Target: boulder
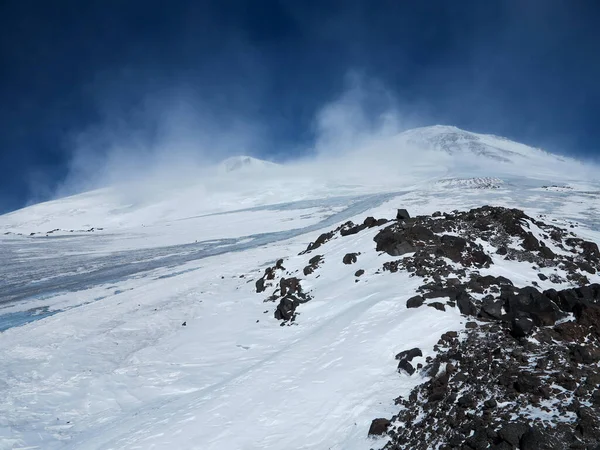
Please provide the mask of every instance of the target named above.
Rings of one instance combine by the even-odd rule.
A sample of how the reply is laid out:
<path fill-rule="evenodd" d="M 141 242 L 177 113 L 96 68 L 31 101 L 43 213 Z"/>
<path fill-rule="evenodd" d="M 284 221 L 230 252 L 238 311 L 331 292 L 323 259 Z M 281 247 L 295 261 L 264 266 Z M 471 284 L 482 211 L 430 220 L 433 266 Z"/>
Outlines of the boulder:
<path fill-rule="evenodd" d="M 377 221 L 374 217 L 370 216 L 364 220 L 363 225 L 368 228 L 371 228 L 377 225 Z"/>
<path fill-rule="evenodd" d="M 443 303 L 439 302 L 433 302 L 426 305 L 433 308 L 434 308 L 440 311 L 445 311 L 445 307 Z"/>
<path fill-rule="evenodd" d="M 368 432 L 368 436 L 376 436 L 385 434 L 391 423 L 388 419 L 382 418 L 378 418 L 373 420 Z"/>
<path fill-rule="evenodd" d="M 356 253 L 347 253 L 343 258 L 343 263 L 347 265 L 351 264 L 356 263 L 358 254 Z"/>
<path fill-rule="evenodd" d="M 524 433 L 520 440 L 520 444 L 519 446 L 520 450 L 557 450 L 563 448 L 563 444 L 555 438 L 550 436 L 537 425 L 535 425 Z"/>
<path fill-rule="evenodd" d="M 474 316 L 477 314 L 477 308 L 473 302 L 471 297 L 466 291 L 461 291 L 456 298 L 456 303 L 461 313 L 462 314 Z"/>
<path fill-rule="evenodd" d="M 513 446 L 518 446 L 523 435 L 529 430 L 529 426 L 524 422 L 514 422 L 505 424 L 498 432 L 498 436 L 503 440 Z"/>
<path fill-rule="evenodd" d="M 398 367 L 398 372 L 402 372 L 402 371 L 406 372 L 409 376 L 414 374 L 415 370 L 411 363 L 405 359 L 404 359 L 399 362 Z"/>
<path fill-rule="evenodd" d="M 261 293 L 265 291 L 266 290 L 264 278 L 261 278 L 257 280 L 255 284 L 256 290 L 257 293 Z"/>
<path fill-rule="evenodd" d="M 405 209 L 398 209 L 397 211 L 396 220 L 405 220 L 410 219 L 410 216 L 407 210 Z"/>
<path fill-rule="evenodd" d="M 512 336 L 516 338 L 521 338 L 525 337 L 529 335 L 533 332 L 534 324 L 533 320 L 527 317 L 516 317 L 511 320 L 511 329 L 510 331 Z"/>
<path fill-rule="evenodd" d="M 535 251 L 540 250 L 540 244 L 537 238 L 530 232 L 526 232 L 523 239 L 522 244 L 521 244 L 524 249 L 530 251 Z"/>
<path fill-rule="evenodd" d="M 280 295 L 285 296 L 288 294 L 293 294 L 297 292 L 301 292 L 302 290 L 300 285 L 300 281 L 297 277 L 287 278 L 282 278 L 280 281 Z"/>
<path fill-rule="evenodd" d="M 497 320 L 501 320 L 504 314 L 502 310 L 503 305 L 503 301 L 489 296 L 483 299 L 481 310 L 482 316 L 490 318 Z"/>
<path fill-rule="evenodd" d="M 537 326 L 542 326 L 553 325 L 563 314 L 555 303 L 549 298 L 541 293 L 533 287 L 526 287 L 518 290 L 516 293 L 510 293 L 503 291 L 502 296 L 505 298 L 504 307 L 512 317 L 530 317 Z"/>
<path fill-rule="evenodd" d="M 414 296 L 407 300 L 406 307 L 409 308 L 417 308 L 423 305 L 423 304 L 425 300 L 422 296 L 418 295 Z"/>
<path fill-rule="evenodd" d="M 406 360 L 410 362 L 411 361 L 416 357 L 421 357 L 423 356 L 422 351 L 418 348 L 414 348 L 412 349 L 403 351 L 397 354 L 395 357 L 396 360 Z"/>
<path fill-rule="evenodd" d="M 274 313 L 275 319 L 280 320 L 291 320 L 293 317 L 296 309 L 299 303 L 296 299 L 289 297 L 283 297 L 280 301 Z"/>
<path fill-rule="evenodd" d="M 374 238 L 376 244 L 376 251 L 380 252 L 381 251 L 385 252 L 391 256 L 399 256 L 408 253 L 413 253 L 416 249 L 410 242 L 406 241 L 404 233 L 394 231 L 390 228 L 386 228 L 378 233 Z"/>
<path fill-rule="evenodd" d="M 349 228 L 342 228 L 340 231 L 340 235 L 346 237 L 344 236 L 354 235 L 367 228 L 366 225 L 362 224 L 363 225 L 359 225 L 353 226 Z"/>

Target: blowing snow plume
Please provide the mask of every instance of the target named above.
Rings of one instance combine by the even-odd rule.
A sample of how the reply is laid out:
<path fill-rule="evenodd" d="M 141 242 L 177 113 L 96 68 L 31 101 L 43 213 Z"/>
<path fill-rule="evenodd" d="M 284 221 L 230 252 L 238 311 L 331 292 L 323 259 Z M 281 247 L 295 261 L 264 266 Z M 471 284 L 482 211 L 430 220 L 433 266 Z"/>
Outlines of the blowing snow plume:
<path fill-rule="evenodd" d="M 317 109 L 312 124 L 313 142 L 301 147 L 290 142 L 282 144 L 275 139 L 272 125 L 249 119 L 239 112 L 211 109 L 182 90 L 175 95 L 148 98 L 138 108 L 127 114 L 110 113 L 104 123 L 75 135 L 73 156 L 68 177 L 57 193 L 61 196 L 100 187 L 115 186 L 125 202 L 143 203 L 163 199 L 179 189 L 194 189 L 198 196 L 225 190 L 238 193 L 259 189 L 269 198 L 285 198 L 277 193 L 284 189 L 289 194 L 306 196 L 323 195 L 332 185 L 345 186 L 352 191 L 369 186 L 389 190 L 433 179 L 458 177 L 533 176 L 544 179 L 563 179 L 571 173 L 582 179 L 590 171 L 574 160 L 558 157 L 539 150 L 498 137 L 473 133 L 448 126 L 415 127 L 430 124 L 429 120 L 401 102 L 381 83 L 352 72 L 345 78 L 345 89 L 338 97 Z M 271 152 L 276 147 L 287 162 L 282 165 L 275 165 L 259 158 Z"/>
<path fill-rule="evenodd" d="M 168 99 L 148 99 L 135 111 L 125 115 L 109 114 L 103 123 L 79 133 L 72 138 L 74 148 L 68 176 L 56 194 L 61 196 L 96 188 L 111 186 L 127 187 L 123 192 L 151 197 L 165 191 L 198 184 L 213 172 L 214 166 L 222 160 L 233 155 L 250 153 L 259 146 L 260 138 L 259 127 L 249 121 L 230 113 L 225 120 L 208 108 L 193 100 L 193 96 L 181 93 Z"/>

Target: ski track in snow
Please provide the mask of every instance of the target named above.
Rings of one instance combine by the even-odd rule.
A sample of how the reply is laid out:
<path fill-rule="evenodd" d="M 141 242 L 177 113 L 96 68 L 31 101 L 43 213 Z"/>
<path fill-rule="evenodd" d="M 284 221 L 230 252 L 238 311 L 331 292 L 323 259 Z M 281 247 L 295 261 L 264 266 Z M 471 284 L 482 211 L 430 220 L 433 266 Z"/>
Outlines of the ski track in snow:
<path fill-rule="evenodd" d="M 455 177 L 450 188 L 432 184 L 430 188 L 359 196 L 285 203 L 180 219 L 202 233 L 201 218 L 218 216 L 227 221 L 231 214 L 241 214 L 239 228 L 225 239 L 210 239 L 194 243 L 114 251 L 127 235 L 95 234 L 50 238 L 0 237 L 1 319 L 5 332 L 0 335 L 0 387 L 4 401 L 0 405 L 0 448 L 73 449 L 161 449 L 167 448 L 222 449 L 367 449 L 383 445 L 365 436 L 372 418 L 394 414 L 393 397 L 406 394 L 423 379 L 396 373 L 395 353 L 418 346 L 427 357 L 443 331 L 460 328 L 465 320 L 455 309 L 443 313 L 427 307 L 407 311 L 404 304 L 421 282 L 405 273 L 375 274 L 385 261 L 395 259 L 374 253 L 375 229 L 331 241 L 309 255 L 296 256 L 319 234 L 349 219 L 361 221 L 368 215 L 390 218 L 397 207 L 406 207 L 412 215 L 475 207 L 489 204 L 523 208 L 529 215 L 546 214 L 564 228 L 572 219 L 581 223 L 573 232 L 599 242 L 598 195 L 594 189 L 574 192 L 540 190 L 540 183 L 505 178 L 498 189 L 463 189 Z M 277 257 L 288 257 L 283 264 L 289 272 L 300 271 L 315 254 L 325 254 L 324 264 L 302 284 L 314 299 L 300 306 L 296 325 L 280 327 L 273 317 L 274 303 L 262 303 L 270 292 L 254 294 L 254 282 Z M 244 233 L 248 224 L 264 211 L 290 211 L 290 224 L 262 233 Z M 347 252 L 360 252 L 357 263 L 346 267 L 341 261 Z M 355 283 L 354 271 L 364 268 L 366 273 Z M 511 265 L 496 268 L 508 274 Z M 308 212 L 314 219 L 299 219 Z"/>

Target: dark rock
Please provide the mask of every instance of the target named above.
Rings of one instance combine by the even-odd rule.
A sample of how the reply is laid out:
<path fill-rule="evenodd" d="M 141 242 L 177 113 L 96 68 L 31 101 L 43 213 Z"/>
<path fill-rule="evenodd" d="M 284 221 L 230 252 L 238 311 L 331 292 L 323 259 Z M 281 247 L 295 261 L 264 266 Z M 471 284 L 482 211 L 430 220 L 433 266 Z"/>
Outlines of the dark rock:
<path fill-rule="evenodd" d="M 552 325 L 563 315 L 555 303 L 536 289 L 532 287 L 527 287 L 520 289 L 517 293 L 511 294 L 503 294 L 505 301 L 505 307 L 513 318 L 524 316 L 530 317 L 536 325 L 541 326 Z"/>
<path fill-rule="evenodd" d="M 519 446 L 520 450 L 562 450 L 564 447 L 559 440 L 549 435 L 536 425 L 525 432 L 521 438 Z"/>
<path fill-rule="evenodd" d="M 497 249 L 496 254 L 500 255 L 502 256 L 507 254 L 508 252 L 507 248 L 503 246 Z"/>
<path fill-rule="evenodd" d="M 415 370 L 411 363 L 405 359 L 404 359 L 399 362 L 398 366 L 398 370 L 399 372 L 404 371 L 409 375 L 413 375 L 415 371 Z"/>
<path fill-rule="evenodd" d="M 540 386 L 542 382 L 536 376 L 530 373 L 526 372 L 522 372 L 517 375 L 517 379 L 514 383 L 514 387 L 517 392 L 524 393 L 537 393 Z"/>
<path fill-rule="evenodd" d="M 358 254 L 356 253 L 347 253 L 343 258 L 343 263 L 347 265 L 351 264 L 356 263 Z"/>
<path fill-rule="evenodd" d="M 391 424 L 390 420 L 383 418 L 378 418 L 373 420 L 368 432 L 368 436 L 374 436 L 381 435 L 385 434 Z"/>
<path fill-rule="evenodd" d="M 359 277 L 363 275 L 366 272 L 362 269 L 359 269 L 359 270 L 355 272 L 355 277 Z"/>
<path fill-rule="evenodd" d="M 419 295 L 412 297 L 408 300 L 407 299 L 406 307 L 409 308 L 417 308 L 423 305 L 424 301 L 423 297 Z"/>
<path fill-rule="evenodd" d="M 596 413 L 590 408 L 585 407 L 581 407 L 577 412 L 577 424 L 576 429 L 580 436 L 587 439 L 593 438 L 597 442 L 600 442 L 600 421 Z"/>
<path fill-rule="evenodd" d="M 447 235 L 443 235 L 441 239 L 441 249 L 444 255 L 445 255 L 453 261 L 458 262 L 462 260 L 462 252 L 465 250 L 467 242 L 464 238 L 457 236 Z"/>
<path fill-rule="evenodd" d="M 256 290 L 257 293 L 261 293 L 265 291 L 266 290 L 264 278 L 261 278 L 257 280 L 255 284 Z"/>
<path fill-rule="evenodd" d="M 356 234 L 365 229 L 366 229 L 366 227 L 363 223 L 363 225 L 357 225 L 347 228 L 342 228 L 340 231 L 340 235 L 344 237 L 347 236 Z"/>
<path fill-rule="evenodd" d="M 511 335 L 517 338 L 522 338 L 528 336 L 533 332 L 534 326 L 533 320 L 527 317 L 514 317 L 511 322 Z"/>
<path fill-rule="evenodd" d="M 492 297 L 485 297 L 482 303 L 481 310 L 483 316 L 498 320 L 502 319 L 504 314 L 502 310 L 503 306 L 503 300 L 497 300 Z"/>
<path fill-rule="evenodd" d="M 441 340 L 449 342 L 458 337 L 458 332 L 454 331 L 449 331 L 441 335 Z"/>
<path fill-rule="evenodd" d="M 370 216 L 364 220 L 363 225 L 368 228 L 371 228 L 377 225 L 377 221 L 374 217 Z"/>
<path fill-rule="evenodd" d="M 471 296 L 462 290 L 456 298 L 456 303 L 461 313 L 462 314 L 475 316 L 477 313 L 477 308 L 473 302 Z"/>
<path fill-rule="evenodd" d="M 540 244 L 537 238 L 530 232 L 526 232 L 524 236 L 524 238 L 522 244 L 521 244 L 525 250 L 532 251 L 536 251 L 540 249 Z"/>
<path fill-rule="evenodd" d="M 542 246 L 539 251 L 541 256 L 544 258 L 549 259 L 554 259 L 556 258 L 556 254 L 549 248 L 545 246 Z"/>
<path fill-rule="evenodd" d="M 478 327 L 478 326 L 477 322 L 470 321 L 472 322 L 466 322 L 465 327 L 467 329 L 474 329 Z"/>
<path fill-rule="evenodd" d="M 492 409 L 496 407 L 497 406 L 497 402 L 496 400 L 492 398 L 493 399 L 489 399 L 484 402 L 484 407 L 487 409 Z"/>
<path fill-rule="evenodd" d="M 521 422 L 516 422 L 505 424 L 498 432 L 498 436 L 505 441 L 510 444 L 514 446 L 518 446 L 523 435 L 529 430 L 529 426 L 525 423 Z"/>
<path fill-rule="evenodd" d="M 505 277 L 501 276 L 496 277 L 491 275 L 481 276 L 476 278 L 475 281 L 483 287 L 487 289 L 494 285 L 499 286 L 513 286 L 512 281 Z"/>
<path fill-rule="evenodd" d="M 302 291 L 300 284 L 300 280 L 297 277 L 287 278 L 282 278 L 280 281 L 280 290 L 281 296 L 286 296 L 288 293 L 291 294 Z"/>
<path fill-rule="evenodd" d="M 323 257 L 322 255 L 316 255 L 309 260 L 309 264 L 312 265 L 316 265 L 320 263 L 322 261 Z"/>
<path fill-rule="evenodd" d="M 320 235 L 317 239 L 317 240 L 310 244 L 307 248 L 305 252 L 309 252 L 319 247 L 331 239 L 332 239 L 335 234 L 334 232 L 328 232 Z"/>
<path fill-rule="evenodd" d="M 445 307 L 443 303 L 439 302 L 433 302 L 426 305 L 433 308 L 434 308 L 440 311 L 445 311 Z"/>
<path fill-rule="evenodd" d="M 274 313 L 275 319 L 280 320 L 291 320 L 293 317 L 296 309 L 299 303 L 296 299 L 289 297 L 283 297 L 280 301 Z"/>
<path fill-rule="evenodd" d="M 309 265 L 305 266 L 303 270 L 304 275 L 307 276 L 312 273 L 318 268 L 320 264 L 323 259 L 323 255 L 316 255 L 309 260 Z"/>
<path fill-rule="evenodd" d="M 395 357 L 396 360 L 406 360 L 410 362 L 413 358 L 417 357 L 421 357 L 423 356 L 422 351 L 418 348 L 414 348 L 412 349 L 403 351 L 397 354 Z"/>
<path fill-rule="evenodd" d="M 547 276 L 542 273 L 538 273 L 537 275 L 540 280 L 543 281 L 547 280 L 548 278 Z"/>
<path fill-rule="evenodd" d="M 383 251 L 387 253 L 391 256 L 399 256 L 408 253 L 413 253 L 416 249 L 410 242 L 406 241 L 403 233 L 397 232 L 387 228 L 377 234 L 374 239 L 376 243 L 376 251 Z"/>
<path fill-rule="evenodd" d="M 182 324 L 182 326 L 187 326 L 187 322 L 185 320 Z"/>
<path fill-rule="evenodd" d="M 407 210 L 405 209 L 398 209 L 397 211 L 396 220 L 405 220 L 410 219 L 410 216 Z"/>
<path fill-rule="evenodd" d="M 584 241 L 581 245 L 584 255 L 587 259 L 598 260 L 600 257 L 600 251 L 596 243 L 592 242 Z"/>
<path fill-rule="evenodd" d="M 435 234 L 428 228 L 424 226 L 418 225 L 413 225 L 413 226 L 405 229 L 405 233 L 408 239 L 415 241 L 429 241 L 435 237 Z"/>
<path fill-rule="evenodd" d="M 600 353 L 598 349 L 583 345 L 575 345 L 570 347 L 569 352 L 569 356 L 571 359 L 573 361 L 580 364 L 593 364 L 600 360 Z"/>
<path fill-rule="evenodd" d="M 463 395 L 457 400 L 458 405 L 465 408 L 474 406 L 475 400 L 474 402 L 474 398 L 470 395 Z"/>

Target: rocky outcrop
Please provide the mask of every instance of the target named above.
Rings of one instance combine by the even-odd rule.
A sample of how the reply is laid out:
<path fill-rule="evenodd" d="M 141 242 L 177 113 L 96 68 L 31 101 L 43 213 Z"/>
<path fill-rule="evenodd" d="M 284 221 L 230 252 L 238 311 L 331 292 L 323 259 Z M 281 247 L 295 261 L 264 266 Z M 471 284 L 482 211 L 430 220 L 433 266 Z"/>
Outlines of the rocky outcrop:
<path fill-rule="evenodd" d="M 316 255 L 309 260 L 309 264 L 308 265 L 304 267 L 303 272 L 304 276 L 307 276 L 313 273 L 320 265 L 323 260 L 323 256 L 321 255 Z"/>
<path fill-rule="evenodd" d="M 484 207 L 465 212 L 441 213 L 433 217 L 418 217 L 395 223 L 381 231 L 375 238 L 376 248 L 393 256 L 404 254 L 403 258 L 385 263 L 382 270 L 391 272 L 406 271 L 424 280 L 418 295 L 407 300 L 407 309 L 427 305 L 440 311 L 456 306 L 462 314 L 476 318 L 480 322 L 469 322 L 460 340 L 457 332 L 444 332 L 434 349 L 438 356 L 427 358 L 421 367 L 416 367 L 400 353 L 398 372 L 424 377 L 424 383 L 413 390 L 408 397 L 396 399 L 401 408 L 386 432 L 390 439 L 384 449 L 538 449 L 595 448 L 600 439 L 600 379 L 596 372 L 600 358 L 600 285 L 589 283 L 584 273 L 592 274 L 600 270 L 597 244 L 578 239 L 565 230 L 535 220 L 518 210 Z M 569 282 L 579 287 L 541 290 L 534 279 L 531 286 L 518 288 L 506 277 L 479 274 L 480 269 L 493 266 L 495 257 L 533 264 L 535 268 L 546 269 L 547 275 L 540 272 L 539 280 L 559 284 Z M 433 236 L 421 231 L 420 226 L 433 232 Z"/>
<path fill-rule="evenodd" d="M 398 212 L 397 220 L 387 223 L 368 216 L 361 225 L 347 222 L 334 230 L 323 234 L 301 254 L 308 253 L 334 239 L 342 239 L 381 225 L 374 234 L 375 251 L 384 253 L 387 262 L 363 281 L 357 278 L 365 273 L 364 269 L 347 273 L 351 281 L 367 283 L 377 276 L 389 276 L 402 271 L 419 280 L 416 294 L 406 300 L 406 314 L 417 314 L 410 309 L 425 307 L 431 317 L 438 317 L 452 310 L 465 316 L 465 330 L 445 332 L 426 359 L 419 348 L 409 348 L 396 355 L 398 375 L 424 381 L 405 398 L 396 398 L 399 412 L 389 419 L 376 418 L 368 432 L 370 436 L 387 435 L 389 440 L 381 443 L 388 449 L 532 449 L 593 448 L 600 440 L 600 379 L 597 373 L 600 362 L 600 285 L 588 282 L 600 269 L 600 252 L 596 244 L 579 238 L 572 232 L 530 217 L 520 210 L 487 206 L 462 212 L 456 211 L 411 218 L 407 211 Z M 323 250 L 305 262 L 304 270 L 284 274 L 281 264 L 268 268 L 256 286 L 258 293 L 272 287 L 273 293 L 266 300 L 276 304 L 274 316 L 283 325 L 296 323 L 303 302 L 311 300 L 311 293 L 302 290 L 302 277 L 315 276 L 327 253 Z M 503 260 L 533 273 L 530 285 L 524 287 L 522 277 L 514 280 L 490 272 Z M 359 252 L 349 252 L 342 258 L 338 256 L 327 264 L 355 264 L 358 260 Z"/>
<path fill-rule="evenodd" d="M 566 449 L 570 448 L 595 449 L 600 439 L 600 394 L 598 390 L 600 379 L 595 364 L 599 359 L 597 337 L 591 344 L 589 331 L 580 336 L 578 344 L 574 345 L 562 339 L 557 328 L 561 326 L 537 328 L 533 340 L 521 340 L 512 336 L 506 328 L 491 323 L 475 329 L 466 330 L 462 339 L 446 335 L 438 343 L 438 356 L 426 359 L 429 379 L 413 390 L 407 398 L 398 397 L 395 402 L 403 408 L 392 419 L 387 431 L 390 440 L 383 449 L 405 449 L 426 450 L 431 448 L 450 449 L 513 449 Z M 430 370 L 435 367 L 445 367 L 444 371 Z M 579 322 L 574 325 L 583 328 Z"/>

